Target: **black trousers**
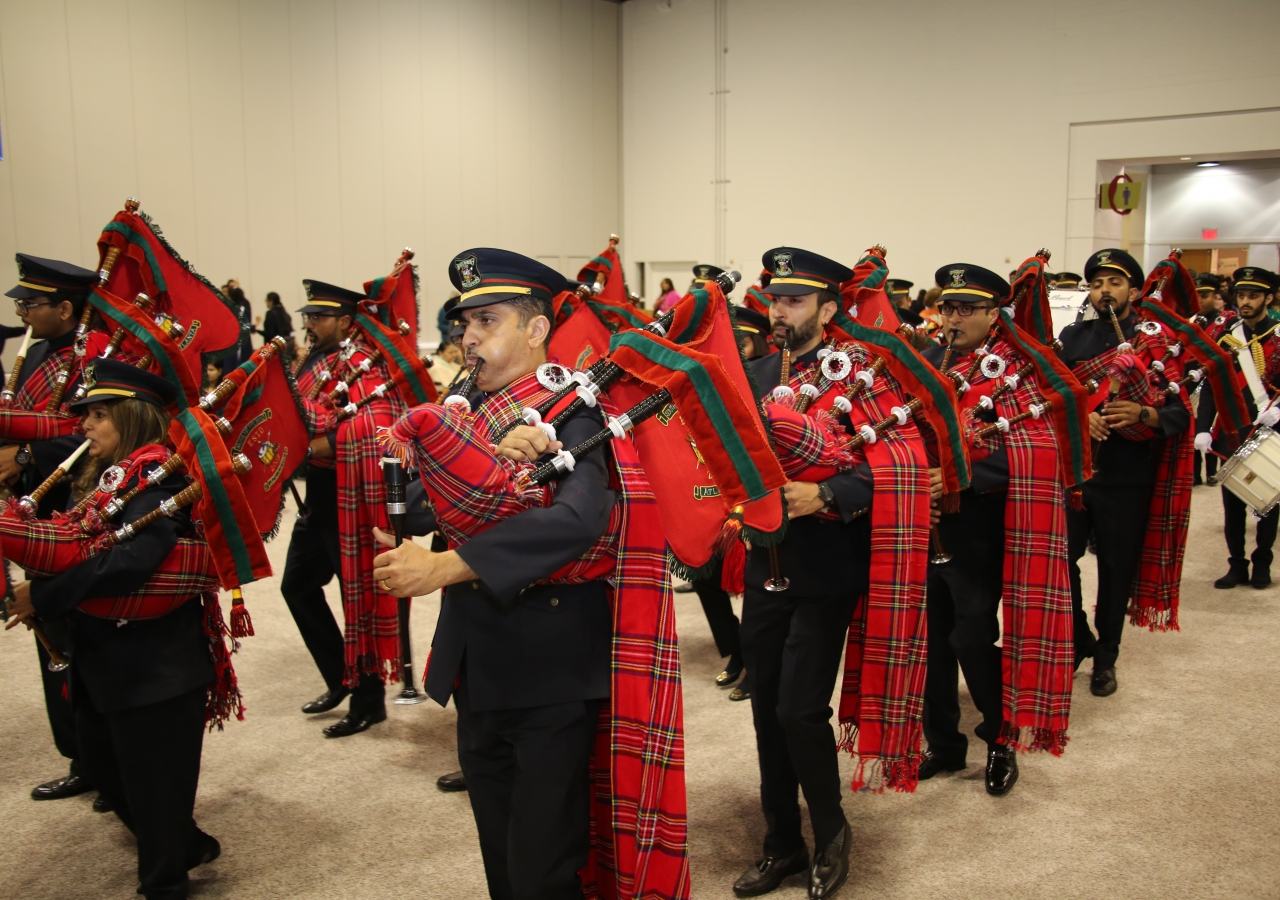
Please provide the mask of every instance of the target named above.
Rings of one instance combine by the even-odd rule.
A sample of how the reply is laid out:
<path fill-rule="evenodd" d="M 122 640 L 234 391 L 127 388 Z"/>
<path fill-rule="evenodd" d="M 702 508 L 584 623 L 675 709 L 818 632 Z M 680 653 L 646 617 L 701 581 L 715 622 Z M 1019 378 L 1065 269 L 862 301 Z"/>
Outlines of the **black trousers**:
<path fill-rule="evenodd" d="M 749 583 L 743 600 L 742 639 L 745 663 L 752 676 L 751 701 L 761 775 L 761 799 L 766 821 L 765 855 L 785 856 L 804 848 L 797 789 L 803 790 L 818 848 L 837 838 L 844 825 L 835 733 L 830 722 L 833 711 L 830 705 L 856 597 L 793 598 L 786 593 L 770 593 Z"/>
<path fill-rule="evenodd" d="M 1249 561 L 1246 555 L 1246 521 L 1249 513 L 1247 504 L 1223 486 L 1222 493 L 1224 512 L 1224 531 L 1231 564 L 1243 564 Z M 1269 569 L 1273 559 L 1273 548 L 1277 534 L 1277 525 L 1280 520 L 1280 509 L 1276 509 L 1261 519 L 1257 520 L 1256 533 L 1256 548 L 1251 558 L 1255 566 Z"/>
<path fill-rule="evenodd" d="M 940 540 L 952 559 L 950 563 L 929 566 L 927 585 L 928 644 L 923 727 L 930 751 L 947 760 L 965 761 L 969 739 L 959 731 L 958 670 L 962 670 L 971 696 L 983 718 L 974 733 L 991 747 L 999 741 L 1003 719 L 1003 680 L 998 613 L 1003 590 L 1005 492 L 978 495 L 964 494 L 957 514 L 943 516 L 939 525 Z"/>
<path fill-rule="evenodd" d="M 1201 471 L 1201 462 L 1203 458 L 1204 479 L 1215 477 L 1218 467 L 1218 458 L 1212 454 L 1202 454 L 1198 449 L 1195 453 L 1195 463 L 1193 471 L 1195 475 L 1199 475 Z"/>
<path fill-rule="evenodd" d="M 333 470 L 312 470 L 307 475 L 306 505 L 311 509 L 309 517 L 295 521 L 281 581 L 281 592 L 303 639 L 329 690 L 342 688 L 345 669 L 345 650 L 342 630 L 325 597 L 324 587 L 341 573 L 337 503 L 337 480 Z M 362 676 L 352 698 L 353 711 L 365 706 L 375 708 L 384 703 L 385 689 L 377 676 Z"/>
<path fill-rule="evenodd" d="M 112 713 L 99 713 L 86 701 L 78 701 L 74 710 L 82 763 L 98 791 L 110 801 L 117 816 L 137 837 L 139 882 L 147 900 L 170 900 L 187 897 L 188 867 L 202 833 L 195 825 L 193 813 L 200 771 L 206 699 L 204 687 L 161 702 Z"/>
<path fill-rule="evenodd" d="M 1147 524 L 1151 490 L 1150 486 L 1099 486 L 1088 481 L 1083 487 L 1084 510 L 1067 509 L 1069 572 L 1073 603 L 1075 655 L 1077 659 L 1092 655 L 1097 670 L 1114 667 L 1117 659 L 1133 581 L 1136 574 Z M 1096 608 L 1094 620 L 1097 636 L 1092 633 L 1083 605 L 1079 561 L 1086 551 L 1090 531 L 1096 538 L 1098 575 Z"/>
<path fill-rule="evenodd" d="M 581 701 L 520 709 L 477 712 L 471 708 L 465 678 L 453 696 L 457 707 L 458 751 L 478 832 L 490 897 L 494 900 L 581 900 L 583 894 L 578 872 L 587 863 L 590 838 L 589 758 L 598 725 L 599 701 Z"/>
<path fill-rule="evenodd" d="M 47 666 L 51 658 L 40 642 L 35 640 L 47 715 L 50 723 L 56 749 L 62 756 L 70 761 L 70 774 L 84 776 L 84 771 L 77 759 L 78 753 L 74 711 L 66 695 L 67 681 L 67 670 L 52 673 Z M 61 622 L 48 622 L 44 627 L 51 641 L 65 654 L 67 645 Z"/>
<path fill-rule="evenodd" d="M 729 657 L 732 663 L 741 663 L 742 653 L 739 621 L 733 610 L 731 596 L 721 588 L 720 559 L 716 557 L 717 566 L 715 571 L 710 577 L 692 580 L 692 585 L 700 601 L 712 633 L 718 652 L 722 658 Z"/>

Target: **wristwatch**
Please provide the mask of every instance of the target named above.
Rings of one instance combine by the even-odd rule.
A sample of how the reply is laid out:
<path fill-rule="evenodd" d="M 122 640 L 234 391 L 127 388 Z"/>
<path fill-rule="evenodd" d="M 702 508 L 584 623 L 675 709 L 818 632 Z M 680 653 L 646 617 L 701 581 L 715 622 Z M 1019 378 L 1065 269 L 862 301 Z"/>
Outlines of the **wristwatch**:
<path fill-rule="evenodd" d="M 1145 425 L 1149 417 L 1149 408 L 1144 405 L 1141 408 L 1138 418 L 1138 422 Z"/>
<path fill-rule="evenodd" d="M 824 509 L 829 509 L 832 505 L 834 501 L 834 493 L 831 487 L 825 482 L 818 482 L 818 498 L 822 501 Z"/>
<path fill-rule="evenodd" d="M 32 461 L 32 453 L 29 444 L 22 444 L 14 458 L 17 465 L 24 468 L 30 465 Z"/>

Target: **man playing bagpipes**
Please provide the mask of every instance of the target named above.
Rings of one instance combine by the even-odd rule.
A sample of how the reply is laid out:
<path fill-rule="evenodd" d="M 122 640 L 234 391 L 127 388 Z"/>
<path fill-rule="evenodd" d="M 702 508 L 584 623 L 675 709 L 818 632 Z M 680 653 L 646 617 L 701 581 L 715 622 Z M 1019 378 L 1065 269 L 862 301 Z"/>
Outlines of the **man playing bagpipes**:
<path fill-rule="evenodd" d="M 384 678 L 399 675 L 399 653 L 396 600 L 375 585 L 371 569 L 375 546 L 371 528 L 385 521 L 384 496 L 376 431 L 391 424 L 405 407 L 397 392 L 378 389 L 391 381 L 387 363 L 370 345 L 356 324 L 364 294 L 314 280 L 305 280 L 308 302 L 301 310 L 310 350 L 295 376 L 314 438 L 306 476 L 306 516 L 295 522 L 280 589 L 327 687 L 325 692 L 301 708 L 307 714 L 327 713 L 351 695 L 350 712 L 322 732 L 331 739 L 361 732 L 386 719 Z M 340 629 L 326 601 L 323 587 L 338 576 L 344 607 L 345 627 Z"/>
<path fill-rule="evenodd" d="M 76 328 L 85 307 L 89 290 L 99 282 L 97 273 L 69 263 L 17 253 L 19 283 L 5 294 L 13 299 L 19 315 L 35 343 L 24 345 L 10 377 L 15 396 L 0 405 L 20 411 L 42 411 L 49 406 L 59 372 L 70 362 L 78 376 L 79 366 L 75 361 Z M 49 671 L 49 657 L 43 646 L 36 642 L 46 706 L 56 747 L 70 762 L 69 775 L 37 786 L 32 792 L 33 800 L 58 799 L 90 791 L 94 785 L 84 776 L 76 759 L 75 725 L 71 707 L 64 698 L 65 673 Z M 55 470 L 80 439 L 14 440 L 0 426 L 0 441 L 9 441 L 0 448 L 0 481 L 19 494 L 29 493 Z M 46 495 L 38 514 L 47 517 L 53 510 L 65 508 L 68 488 L 61 484 Z M 50 623 L 49 633 L 56 645 L 64 642 L 59 623 Z M 105 798 L 95 806 L 105 810 Z"/>
<path fill-rule="evenodd" d="M 763 858 L 745 871 L 733 887 L 740 897 L 772 892 L 791 874 L 808 871 L 810 898 L 830 898 L 847 879 L 851 834 L 842 809 L 836 735 L 831 725 L 830 700 L 849 633 L 845 694 L 859 698 L 863 716 L 841 704 L 842 745 L 860 754 L 856 787 L 908 789 L 914 785 L 918 750 L 919 703 L 901 703 L 896 690 L 919 691 L 923 681 L 923 597 L 894 618 L 894 624 L 867 614 L 873 556 L 872 490 L 882 491 L 889 521 L 880 523 L 888 540 L 902 545 L 903 559 L 919 548 L 922 580 L 930 494 L 924 446 L 905 399 L 893 378 L 877 376 L 886 363 L 873 364 L 867 348 L 851 343 L 822 346 L 841 307 L 841 286 L 855 275 L 848 267 L 809 251 L 782 247 L 764 253 L 772 339 L 781 352 L 756 359 L 751 366 L 758 394 L 796 412 L 808 406 L 821 417 L 840 416 L 834 432 L 861 426 L 873 434 L 854 438 L 869 449 L 843 470 L 800 473 L 784 464 L 792 480 L 783 487 L 789 520 L 784 540 L 774 546 L 753 546 L 746 565 L 742 633 L 761 771 L 761 799 L 767 825 Z M 860 654 L 877 655 L 881 649 L 919 655 L 919 676 L 887 684 L 861 665 Z M 797 790 L 803 790 L 814 832 L 815 850 L 812 866 L 802 833 Z M 780 459 L 798 453 L 775 420 L 771 434 Z M 887 581 L 901 580 L 905 572 L 884 570 L 879 575 Z M 891 411 L 893 426 L 870 427 Z M 907 721 L 899 721 L 888 708 L 905 708 Z M 873 635 L 877 650 L 867 650 L 863 636 Z M 899 501 L 907 513 L 901 520 L 894 512 Z M 913 351 L 893 337 L 904 354 Z"/>
<path fill-rule="evenodd" d="M 85 369 L 86 394 L 70 406 L 81 413 L 88 461 L 75 483 L 76 508 L 49 521 L 28 518 L 35 505 L 12 503 L 0 516 L 0 544 L 5 556 L 23 566 L 31 579 L 15 586 L 12 625 L 70 617 L 71 662 L 68 680 L 81 761 L 88 777 L 137 838 L 140 893 L 150 900 L 186 898 L 188 870 L 219 856 L 219 842 L 196 827 L 193 818 L 204 730 L 242 712 L 216 594 L 219 583 L 203 533 L 194 530 L 190 510 L 178 495 L 192 493 L 183 473 L 149 478 L 172 453 L 165 445 L 176 387 L 164 378 L 116 360 L 100 360 Z"/>
<path fill-rule="evenodd" d="M 1211 337 L 1234 356 L 1237 369 L 1243 376 L 1248 414 L 1258 425 L 1274 428 L 1280 421 L 1280 409 L 1271 404 L 1272 393 L 1280 387 L 1280 323 L 1268 316 L 1268 309 L 1280 287 L 1280 276 L 1258 267 L 1242 267 L 1232 273 L 1237 314 L 1224 313 L 1207 329 Z M 1259 590 L 1272 584 L 1270 572 L 1280 510 L 1273 510 L 1256 521 L 1256 548 L 1250 559 L 1245 556 L 1247 505 L 1223 485 L 1224 531 L 1229 552 L 1229 572 L 1214 582 L 1215 588 L 1228 589 L 1247 582 Z M 1224 434 L 1213 435 L 1217 408 L 1212 392 L 1202 390 L 1196 417 L 1195 449 L 1207 455 L 1211 452 L 1224 456 L 1232 452 Z"/>
<path fill-rule="evenodd" d="M 962 379 L 961 402 L 969 429 L 972 489 L 961 494 L 958 511 L 942 516 L 937 529 L 938 542 L 950 559 L 934 559 L 928 569 L 928 668 L 923 725 L 930 751 L 920 767 L 920 779 L 965 768 L 968 739 L 959 731 L 958 668 L 983 719 L 974 731 L 987 746 L 985 789 L 995 797 L 1009 793 L 1018 778 L 1016 751 L 1046 750 L 1058 756 L 1066 745 L 1072 681 L 1072 604 L 1066 561 L 1066 491 L 1081 479 L 1063 476 L 1088 450 L 1083 390 L 1053 353 L 1021 329 L 1003 312 L 1015 298 L 1009 283 L 994 272 L 973 264 L 957 263 L 936 270 L 945 345 L 924 351 L 929 363 Z M 1020 281 L 1019 306 L 1045 299 L 1043 261 L 1036 257 Z M 1004 628 L 1001 648 L 1001 599 Z"/>
<path fill-rule="evenodd" d="M 462 295 L 457 309 L 466 327 L 462 342 L 472 374 L 467 385 L 444 406 L 428 404 L 412 409 L 388 434 L 389 448 L 415 461 L 450 549 L 436 554 L 409 542 L 376 558 L 376 574 L 383 588 L 398 596 L 420 596 L 445 588 L 425 681 L 428 694 L 443 706 L 452 697 L 458 710 L 458 748 L 476 822 L 491 897 L 569 897 L 598 896 L 689 897 L 678 663 L 665 543 L 652 492 L 629 440 L 611 440 L 603 450 L 566 463 L 567 449 L 599 435 L 603 419 L 586 405 L 553 430 L 531 413 L 562 389 L 565 369 L 545 362 L 553 302 L 568 286 L 563 276 L 536 261 L 508 251 L 481 248 L 458 254 L 448 276 Z M 515 474 L 554 450 L 565 472 L 555 486 L 522 488 Z"/>
<path fill-rule="evenodd" d="M 1089 414 L 1089 428 L 1093 443 L 1093 475 L 1083 486 L 1083 509 L 1068 509 L 1068 550 L 1074 614 L 1075 665 L 1091 655 L 1094 659 L 1090 688 L 1094 696 L 1109 696 L 1117 690 L 1115 666 L 1131 594 L 1139 604 L 1147 582 L 1173 579 L 1174 591 L 1180 574 L 1182 548 L 1167 546 L 1153 554 L 1144 553 L 1144 543 L 1156 543 L 1190 507 L 1190 454 L 1184 467 L 1179 447 L 1191 421 L 1182 393 L 1171 396 L 1146 377 L 1152 363 L 1159 363 L 1167 380 L 1176 380 L 1181 366 L 1168 348 L 1174 341 L 1159 329 L 1140 331 L 1133 305 L 1141 296 L 1144 275 L 1136 260 L 1121 249 L 1104 249 L 1093 254 L 1084 265 L 1090 303 L 1098 317 L 1067 326 L 1061 334 L 1061 357 L 1082 381 L 1097 379 L 1104 404 Z M 1090 533 L 1096 538 L 1098 577 L 1094 638 L 1084 609 L 1078 562 L 1085 552 Z M 1161 516 L 1151 516 L 1158 506 Z"/>

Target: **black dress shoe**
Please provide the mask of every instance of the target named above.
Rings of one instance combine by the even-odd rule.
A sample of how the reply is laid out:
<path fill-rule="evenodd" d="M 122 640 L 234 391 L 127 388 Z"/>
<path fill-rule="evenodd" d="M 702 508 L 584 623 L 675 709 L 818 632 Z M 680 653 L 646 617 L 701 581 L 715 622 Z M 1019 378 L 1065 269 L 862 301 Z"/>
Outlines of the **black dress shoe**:
<path fill-rule="evenodd" d="M 808 895 L 811 900 L 824 900 L 833 896 L 844 885 L 849 873 L 849 862 L 851 839 L 851 829 L 846 821 L 839 836 L 816 854 L 811 868 Z"/>
<path fill-rule="evenodd" d="M 750 699 L 751 695 L 750 689 L 740 685 L 732 690 L 728 696 L 729 701 L 738 702 Z"/>
<path fill-rule="evenodd" d="M 927 751 L 924 760 L 920 765 L 918 772 L 918 780 L 927 780 L 942 772 L 953 772 L 960 771 L 966 768 L 967 764 L 963 759 L 950 759 L 939 756 Z"/>
<path fill-rule="evenodd" d="M 715 678 L 715 682 L 718 687 L 727 687 L 731 685 L 739 679 L 743 671 L 743 667 L 740 663 L 735 668 L 731 662 L 730 666 L 723 671 Z"/>
<path fill-rule="evenodd" d="M 61 799 L 79 795 L 93 789 L 93 785 L 85 778 L 77 775 L 70 774 L 65 777 L 41 784 L 32 790 L 31 797 L 35 800 L 46 800 Z"/>
<path fill-rule="evenodd" d="M 103 795 L 100 792 L 93 802 L 92 809 L 95 813 L 105 813 L 113 811 L 114 808 L 110 801 Z"/>
<path fill-rule="evenodd" d="M 1256 589 L 1263 589 L 1271 585 L 1272 581 L 1269 571 L 1269 566 L 1265 566 L 1255 563 L 1253 566 L 1253 573 L 1249 583 Z"/>
<path fill-rule="evenodd" d="M 692 583 L 684 583 L 673 588 L 673 592 L 678 594 L 693 593 L 695 589 Z"/>
<path fill-rule="evenodd" d="M 1003 796 L 1011 790 L 1019 777 L 1016 750 L 1003 744 L 989 747 L 985 779 L 986 791 L 993 796 Z"/>
<path fill-rule="evenodd" d="M 784 857 L 767 856 L 747 869 L 733 885 L 733 892 L 740 897 L 759 896 L 776 890 L 785 878 L 809 870 L 809 858 L 807 849 L 803 848 L 795 853 Z"/>
<path fill-rule="evenodd" d="M 460 770 L 443 775 L 438 778 L 436 783 L 439 790 L 446 792 L 461 792 L 467 790 L 467 786 L 463 772 Z"/>
<path fill-rule="evenodd" d="M 306 714 L 314 714 L 327 712 L 333 709 L 346 699 L 350 692 L 349 688 L 344 686 L 334 690 L 328 690 L 317 698 L 303 705 L 300 710 Z"/>
<path fill-rule="evenodd" d="M 1092 694 L 1101 697 L 1109 696 L 1115 693 L 1118 688 L 1118 684 L 1114 666 L 1106 669 L 1095 669 L 1091 677 L 1090 688 Z"/>
<path fill-rule="evenodd" d="M 385 708 L 359 712 L 350 712 L 336 723 L 323 729 L 323 733 L 326 738 L 337 738 L 349 736 L 365 731 L 373 725 L 386 720 Z"/>
<path fill-rule="evenodd" d="M 217 859 L 221 853 L 221 846 L 217 839 L 198 829 L 188 852 L 186 861 L 188 870 L 207 864 Z"/>
<path fill-rule="evenodd" d="M 1231 561 L 1229 572 L 1214 582 L 1214 587 L 1218 589 L 1230 589 L 1242 584 L 1250 582 L 1249 569 L 1249 562 Z"/>

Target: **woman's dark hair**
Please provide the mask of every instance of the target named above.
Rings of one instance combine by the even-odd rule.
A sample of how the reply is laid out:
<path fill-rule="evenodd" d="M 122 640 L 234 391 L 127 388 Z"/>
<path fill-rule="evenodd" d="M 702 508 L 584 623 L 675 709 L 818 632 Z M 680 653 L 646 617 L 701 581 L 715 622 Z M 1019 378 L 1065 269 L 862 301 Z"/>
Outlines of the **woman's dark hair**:
<path fill-rule="evenodd" d="M 663 278 L 661 282 L 661 290 L 663 294 L 674 290 L 674 285 L 672 279 L 668 278 Z"/>
<path fill-rule="evenodd" d="M 228 296 L 231 301 L 236 304 L 247 303 L 247 301 L 243 289 L 239 287 L 234 287 L 229 289 Z"/>
<path fill-rule="evenodd" d="M 266 296 L 266 301 L 269 307 L 276 307 L 280 305 L 280 298 L 277 292 L 271 291 Z"/>
<path fill-rule="evenodd" d="M 73 485 L 73 493 L 76 503 L 94 489 L 103 470 L 115 464 L 140 448 L 149 444 L 161 444 L 165 441 L 168 431 L 170 416 L 164 409 L 146 401 L 130 398 L 126 398 L 106 403 L 107 415 L 119 435 L 119 442 L 116 449 L 109 458 L 91 458 Z"/>

